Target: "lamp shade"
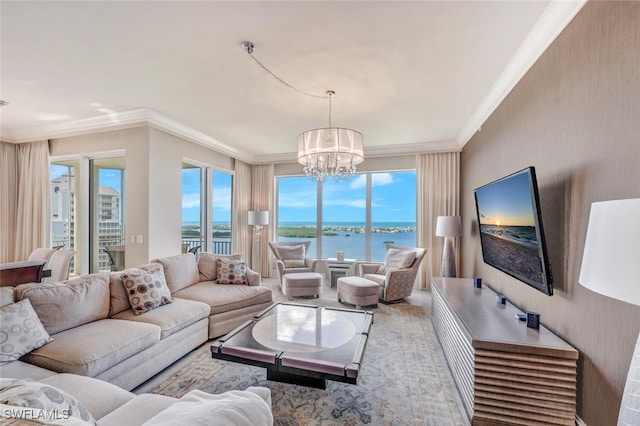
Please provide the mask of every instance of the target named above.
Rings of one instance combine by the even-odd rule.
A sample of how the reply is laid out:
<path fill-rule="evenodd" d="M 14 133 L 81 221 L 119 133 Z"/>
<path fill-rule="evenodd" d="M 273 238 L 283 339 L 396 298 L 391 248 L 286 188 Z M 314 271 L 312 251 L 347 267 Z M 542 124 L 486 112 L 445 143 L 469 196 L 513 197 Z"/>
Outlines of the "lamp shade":
<path fill-rule="evenodd" d="M 640 199 L 628 199 L 592 203 L 585 243 L 579 280 L 580 284 L 591 290 L 610 297 L 633 304 L 640 305 L 640 286 L 638 262 L 640 251 Z"/>
<path fill-rule="evenodd" d="M 438 216 L 437 219 L 435 235 L 443 237 L 457 237 L 462 235 L 462 229 L 461 220 L 459 216 Z"/>
<path fill-rule="evenodd" d="M 261 226 L 269 224 L 269 211 L 263 211 L 257 210 L 259 211 L 248 211 L 248 225 L 259 225 Z"/>

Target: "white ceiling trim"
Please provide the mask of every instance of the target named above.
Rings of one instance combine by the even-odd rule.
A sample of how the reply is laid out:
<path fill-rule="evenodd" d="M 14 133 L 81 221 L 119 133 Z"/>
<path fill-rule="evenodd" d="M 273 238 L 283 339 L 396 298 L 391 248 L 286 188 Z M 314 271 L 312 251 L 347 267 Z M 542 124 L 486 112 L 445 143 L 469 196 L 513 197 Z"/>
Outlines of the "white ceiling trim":
<path fill-rule="evenodd" d="M 365 162 L 367 158 L 407 155 L 412 155 L 424 153 L 451 152 L 458 152 L 463 150 L 455 140 L 446 141 L 392 145 L 384 146 L 364 147 L 364 152 Z M 285 163 L 297 162 L 297 153 L 293 152 L 279 154 L 263 155 L 255 159 L 254 164 Z"/>
<path fill-rule="evenodd" d="M 583 7 L 587 0 L 567 1 L 558 0 L 551 2 L 505 69 L 499 77 L 492 88 L 458 135 L 457 140 L 462 148 L 481 127 L 484 123 L 544 52 Z"/>

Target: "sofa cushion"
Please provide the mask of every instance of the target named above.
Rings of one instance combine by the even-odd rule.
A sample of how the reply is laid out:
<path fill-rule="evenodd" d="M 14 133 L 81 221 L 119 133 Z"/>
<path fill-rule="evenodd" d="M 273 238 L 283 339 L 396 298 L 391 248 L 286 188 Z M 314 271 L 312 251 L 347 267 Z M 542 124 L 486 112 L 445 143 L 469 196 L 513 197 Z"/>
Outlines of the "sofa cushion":
<path fill-rule="evenodd" d="M 125 288 L 127 292 L 132 311 L 137 315 L 141 315 L 158 307 L 172 302 L 172 297 L 166 283 L 162 265 L 157 263 L 145 270 L 136 268 L 128 269 L 122 273 L 121 277 Z"/>
<path fill-rule="evenodd" d="M 187 253 L 185 254 L 151 260 L 153 262 L 160 263 L 164 269 L 164 275 L 170 291 L 172 294 L 182 289 L 199 282 L 200 280 L 197 262 L 194 254 Z"/>
<path fill-rule="evenodd" d="M 33 380 L 40 380 L 49 376 L 58 374 L 56 372 L 31 364 L 18 360 L 0 366 L 0 377 L 17 378 L 29 378 Z"/>
<path fill-rule="evenodd" d="M 99 420 L 99 426 L 112 426 L 135 425 L 141 425 L 152 417 L 166 409 L 175 403 L 177 399 L 168 396 L 146 393 L 138 395 L 115 410 L 100 419 Z M 183 422 L 184 426 L 190 426 Z"/>
<path fill-rule="evenodd" d="M 265 287 L 257 286 L 244 286 L 229 284 L 218 284 L 210 282 L 202 282 L 184 289 L 174 294 L 175 298 L 180 298 L 204 302 L 211 307 L 210 315 L 231 311 L 245 307 L 271 302 L 272 298 L 271 290 Z"/>
<path fill-rule="evenodd" d="M 40 380 L 40 382 L 54 387 L 69 394 L 79 401 L 90 413 L 94 419 L 99 420 L 104 416 L 121 406 L 135 397 L 135 394 L 131 393 L 113 384 L 100 380 L 88 377 L 73 374 L 61 373 Z"/>
<path fill-rule="evenodd" d="M 0 307 L 3 306 L 13 303 L 14 303 L 14 287 L 10 286 L 2 286 L 4 287 L 0 287 Z"/>
<path fill-rule="evenodd" d="M 248 284 L 247 275 L 246 276 L 247 269 L 244 261 L 227 259 L 218 257 L 217 262 L 218 275 L 215 283 L 222 284 Z"/>
<path fill-rule="evenodd" d="M 19 302 L 0 307 L 0 364 L 4 364 L 18 359 L 27 353 L 44 345 L 53 340 L 44 328 L 32 306 L 28 298 Z"/>
<path fill-rule="evenodd" d="M 57 372 L 78 374 L 93 377 L 141 351 L 155 345 L 160 339 L 160 328 L 154 325 L 138 322 L 109 319 L 106 319 L 85 324 L 53 335 L 54 341 L 24 356 L 22 360 Z"/>
<path fill-rule="evenodd" d="M 53 334 L 87 323 L 107 318 L 109 311 L 110 296 L 109 291 L 109 278 L 107 274 L 99 273 L 84 276 L 74 279 L 53 284 L 39 283 L 22 284 L 15 287 L 15 293 L 17 301 L 29 298 L 34 309 L 48 333 Z"/>
<path fill-rule="evenodd" d="M 204 252 L 200 254 L 198 259 L 199 281 L 216 281 L 218 276 L 217 259 L 242 260 L 242 254 L 221 255 Z"/>
<path fill-rule="evenodd" d="M 68 415 L 74 418 L 79 419 L 89 424 L 96 424 L 94 419 L 86 408 L 76 399 L 67 393 L 50 385 L 27 379 L 14 379 L 0 378 L 0 401 L 5 404 L 15 407 L 22 407 L 41 410 L 45 413 L 58 413 L 59 416 Z"/>
<path fill-rule="evenodd" d="M 159 326 L 161 330 L 161 340 L 187 327 L 201 319 L 209 317 L 210 308 L 207 304 L 200 302 L 190 300 L 174 298 L 172 303 L 141 315 L 135 315 L 131 310 L 127 310 L 115 315 L 114 319 L 142 322 Z"/>

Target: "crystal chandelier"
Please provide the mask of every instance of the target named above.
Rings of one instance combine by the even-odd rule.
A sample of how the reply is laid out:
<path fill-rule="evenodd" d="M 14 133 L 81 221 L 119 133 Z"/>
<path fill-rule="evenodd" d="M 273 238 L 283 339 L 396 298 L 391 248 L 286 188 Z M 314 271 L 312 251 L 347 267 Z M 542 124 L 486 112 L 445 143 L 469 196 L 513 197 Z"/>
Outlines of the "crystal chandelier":
<path fill-rule="evenodd" d="M 329 102 L 329 127 L 306 131 L 298 136 L 298 162 L 303 166 L 303 170 L 308 177 L 315 181 L 325 181 L 327 176 L 331 176 L 337 181 L 351 179 L 356 171 L 356 166 L 364 161 L 363 150 L 363 137 L 361 133 L 351 129 L 331 127 L 331 100 L 335 92 L 328 90 L 327 95 Z"/>
<path fill-rule="evenodd" d="M 318 98 L 327 98 L 329 102 L 329 127 L 305 131 L 298 136 L 298 153 L 297 162 L 303 166 L 303 170 L 307 177 L 315 181 L 325 181 L 328 176 L 332 176 L 337 181 L 351 179 L 356 171 L 356 166 L 364 161 L 363 146 L 363 135 L 359 132 L 351 129 L 332 127 L 331 119 L 332 109 L 332 99 L 336 92 L 330 90 L 323 96 L 311 94 L 298 89 L 277 76 L 253 56 L 256 47 L 250 42 L 242 42 L 243 50 L 250 55 L 255 62 L 269 74 L 284 85 L 305 95 Z"/>

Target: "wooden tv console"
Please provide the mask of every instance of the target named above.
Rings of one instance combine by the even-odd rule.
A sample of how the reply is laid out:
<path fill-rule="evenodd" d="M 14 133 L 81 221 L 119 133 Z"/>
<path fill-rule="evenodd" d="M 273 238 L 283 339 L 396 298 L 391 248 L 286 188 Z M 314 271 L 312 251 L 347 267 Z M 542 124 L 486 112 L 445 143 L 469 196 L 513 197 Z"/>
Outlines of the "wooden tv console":
<path fill-rule="evenodd" d="M 432 279 L 432 321 L 467 414 L 473 425 L 532 425 L 536 424 L 575 425 L 576 384 L 578 351 L 543 326 L 538 329 L 527 328 L 526 323 L 515 318 L 517 313 L 523 313 L 508 302 L 500 306 L 496 301 L 496 293 L 485 285 L 480 289 L 474 288 L 472 279 L 436 277 Z"/>

